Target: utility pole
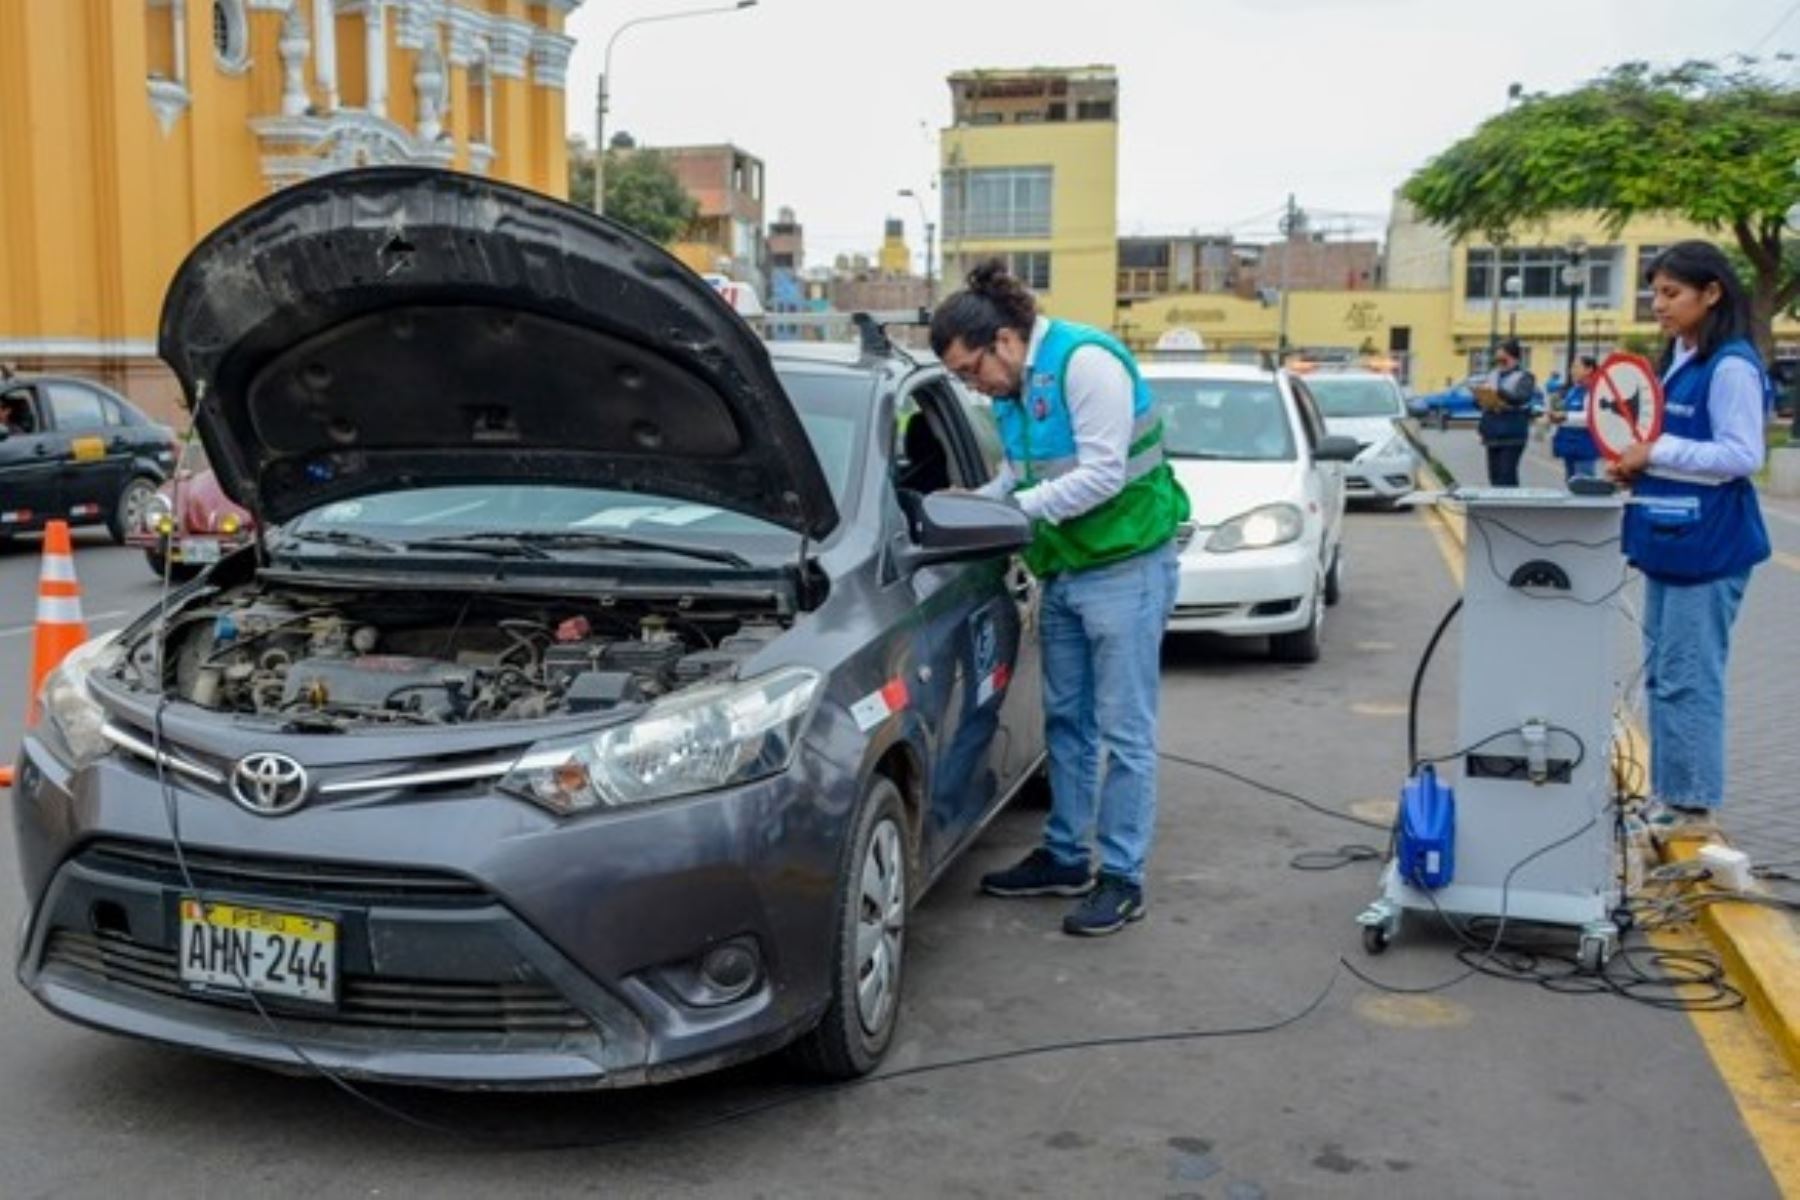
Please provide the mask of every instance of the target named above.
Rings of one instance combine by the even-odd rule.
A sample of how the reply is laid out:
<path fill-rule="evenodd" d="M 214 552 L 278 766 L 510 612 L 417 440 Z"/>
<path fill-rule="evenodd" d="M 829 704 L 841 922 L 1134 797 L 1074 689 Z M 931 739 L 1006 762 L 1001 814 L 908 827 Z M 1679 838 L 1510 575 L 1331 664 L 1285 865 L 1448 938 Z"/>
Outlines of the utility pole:
<path fill-rule="evenodd" d="M 1284 364 L 1288 348 L 1289 285 L 1291 256 L 1293 249 L 1293 234 L 1297 224 L 1298 212 L 1294 194 L 1290 192 L 1287 198 L 1285 213 L 1280 223 L 1280 230 L 1283 236 L 1278 327 L 1277 363 Z"/>

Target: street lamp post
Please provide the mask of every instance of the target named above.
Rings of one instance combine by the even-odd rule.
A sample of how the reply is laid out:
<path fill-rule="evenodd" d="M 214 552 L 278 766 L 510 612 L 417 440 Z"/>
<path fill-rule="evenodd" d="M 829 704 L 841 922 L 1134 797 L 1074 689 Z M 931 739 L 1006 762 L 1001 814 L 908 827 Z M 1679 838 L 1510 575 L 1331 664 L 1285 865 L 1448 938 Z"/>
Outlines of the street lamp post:
<path fill-rule="evenodd" d="M 736 3 L 639 17 L 623 23 L 613 32 L 605 47 L 602 72 L 597 82 L 596 103 L 595 189 L 594 211 L 603 216 L 605 211 L 604 186 L 604 168 L 606 147 L 604 130 L 609 98 L 609 83 L 612 75 L 610 63 L 614 46 L 621 35 L 629 29 L 640 25 L 709 15 L 729 13 L 756 6 L 759 0 L 736 0 Z"/>
<path fill-rule="evenodd" d="M 899 189 L 898 196 L 913 198 L 918 208 L 926 240 L 925 262 L 926 306 L 932 308 L 935 304 L 935 281 L 934 268 L 935 246 L 935 225 L 929 220 L 923 200 L 912 188 Z"/>
<path fill-rule="evenodd" d="M 1499 311 L 1500 307 L 1502 250 L 1505 239 L 1503 235 L 1495 235 L 1489 252 L 1490 258 L 1488 277 L 1490 305 L 1490 332 L 1487 350 L 1487 369 L 1492 369 L 1499 342 Z"/>
<path fill-rule="evenodd" d="M 1561 280 L 1569 294 L 1568 335 L 1568 346 L 1564 373 L 1565 387 L 1570 386 L 1573 378 L 1573 368 L 1578 349 L 1578 303 L 1585 284 L 1585 272 L 1583 268 L 1586 246 L 1583 239 L 1576 237 L 1569 242 L 1567 248 L 1567 264 L 1562 268 Z"/>

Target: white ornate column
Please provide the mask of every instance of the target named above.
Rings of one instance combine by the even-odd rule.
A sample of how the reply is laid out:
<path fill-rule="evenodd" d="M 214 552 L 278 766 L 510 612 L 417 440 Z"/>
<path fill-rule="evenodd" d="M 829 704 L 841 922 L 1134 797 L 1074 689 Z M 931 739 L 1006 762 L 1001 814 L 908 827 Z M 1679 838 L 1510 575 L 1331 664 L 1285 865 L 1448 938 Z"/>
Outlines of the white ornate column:
<path fill-rule="evenodd" d="M 332 0 L 313 0 L 314 48 L 314 67 L 315 79 L 322 95 L 324 112 L 335 112 L 340 104 L 337 85 L 336 28 L 335 6 Z"/>
<path fill-rule="evenodd" d="M 417 103 L 418 123 L 417 130 L 418 138 L 427 143 L 435 142 L 442 133 L 443 98 L 446 79 L 445 65 L 434 31 L 419 53 L 413 79 Z"/>
<path fill-rule="evenodd" d="M 364 14 L 366 45 L 367 111 L 372 115 L 385 118 L 387 114 L 387 64 L 386 9 L 385 0 L 365 0 Z"/>
<path fill-rule="evenodd" d="M 185 87 L 188 80 L 187 47 L 186 4 L 180 0 L 174 0 L 172 7 L 173 64 L 175 81 Z"/>
<path fill-rule="evenodd" d="M 300 116 L 306 113 L 310 104 L 305 81 L 305 60 L 310 46 L 306 20 L 297 4 L 288 9 L 283 20 L 277 47 L 283 71 L 282 113 L 286 116 Z"/>

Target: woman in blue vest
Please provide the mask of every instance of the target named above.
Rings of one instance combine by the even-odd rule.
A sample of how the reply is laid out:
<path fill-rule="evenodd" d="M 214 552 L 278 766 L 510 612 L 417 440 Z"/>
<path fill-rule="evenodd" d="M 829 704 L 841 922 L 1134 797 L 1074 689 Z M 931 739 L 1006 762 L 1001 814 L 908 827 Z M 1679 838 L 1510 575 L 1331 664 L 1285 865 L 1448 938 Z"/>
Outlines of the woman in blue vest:
<path fill-rule="evenodd" d="M 930 341 L 948 370 L 990 398 L 1006 456 L 999 474 L 979 491 L 1011 500 L 1033 521 L 1033 540 L 1024 553 L 1026 565 L 1043 581 L 1039 621 L 1052 804 L 1042 845 L 1015 866 L 983 877 L 984 892 L 1007 897 L 1053 895 L 1086 897 L 1062 922 L 1066 933 L 1089 936 L 1113 933 L 1145 914 L 1144 878 L 1155 822 L 1160 641 L 1178 589 L 1175 532 L 1189 514 L 1188 501 L 1163 458 L 1161 421 L 1129 350 L 1101 330 L 1040 316 L 1033 295 L 996 258 L 978 266 L 934 314 Z M 1099 875 L 1091 864 L 1090 840 L 1099 843 Z"/>
<path fill-rule="evenodd" d="M 1660 364 L 1666 399 L 1662 432 L 1654 441 L 1631 445 L 1611 468 L 1615 477 L 1632 482 L 1634 495 L 1624 518 L 1623 551 L 1645 577 L 1645 648 L 1651 748 L 1651 804 L 1647 816 L 1653 825 L 1704 832 L 1725 797 L 1725 685 L 1731 630 L 1753 567 L 1770 556 L 1771 547 L 1751 478 L 1764 461 L 1764 370 L 1750 334 L 1749 308 L 1743 287 L 1720 249 L 1705 241 L 1684 241 L 1661 252 L 1647 271 L 1656 319 L 1670 338 Z"/>
<path fill-rule="evenodd" d="M 1599 450 L 1588 428 L 1587 410 L 1587 380 L 1598 364 L 1592 355 L 1580 355 L 1574 361 L 1570 374 L 1570 382 L 1559 403 L 1551 407 L 1549 419 L 1557 427 L 1552 442 L 1552 453 L 1564 463 L 1566 480 L 1598 474 Z"/>

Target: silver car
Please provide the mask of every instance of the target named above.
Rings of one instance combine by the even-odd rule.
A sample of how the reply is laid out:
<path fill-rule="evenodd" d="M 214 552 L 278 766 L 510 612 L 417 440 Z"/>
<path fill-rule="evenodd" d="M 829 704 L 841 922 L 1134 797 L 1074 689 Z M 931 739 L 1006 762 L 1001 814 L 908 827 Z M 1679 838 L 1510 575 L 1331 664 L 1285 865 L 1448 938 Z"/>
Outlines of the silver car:
<path fill-rule="evenodd" d="M 16 971 L 38 1001 L 73 1022 L 269 1066 L 440 1086 L 599 1087 L 663 1081 L 792 1045 L 806 1065 L 840 1078 L 872 1069 L 898 1020 L 908 909 L 1043 760 L 1031 580 L 1012 556 L 1030 530 L 1014 507 L 946 490 L 987 479 L 999 448 L 939 366 L 896 351 L 871 327 L 861 347 L 775 358 L 707 283 L 631 231 L 540 195 L 445 171 L 385 168 L 335 174 L 281 191 L 223 225 L 179 269 L 164 305 L 160 349 L 180 380 L 223 491 L 253 512 L 259 542 L 227 557 L 120 633 L 83 645 L 45 682 L 45 720 L 23 742 L 11 805 L 28 905 Z"/>

